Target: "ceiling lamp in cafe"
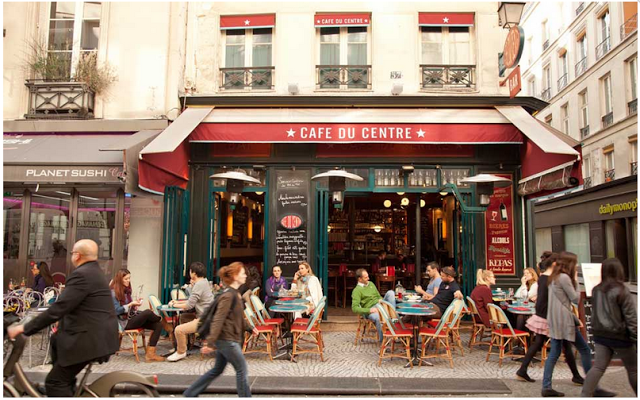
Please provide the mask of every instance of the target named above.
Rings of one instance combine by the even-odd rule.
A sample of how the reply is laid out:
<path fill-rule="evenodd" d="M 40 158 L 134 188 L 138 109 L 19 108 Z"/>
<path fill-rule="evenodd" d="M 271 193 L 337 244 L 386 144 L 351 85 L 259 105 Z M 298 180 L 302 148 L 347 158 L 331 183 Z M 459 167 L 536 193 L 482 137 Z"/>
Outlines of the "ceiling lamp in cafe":
<path fill-rule="evenodd" d="M 385 200 L 383 203 L 384 207 L 389 208 L 391 207 L 392 203 L 390 200 Z"/>
<path fill-rule="evenodd" d="M 311 177 L 311 180 L 321 179 L 322 178 L 329 177 L 329 189 L 332 193 L 332 203 L 335 208 L 342 208 L 343 198 L 343 193 L 346 188 L 346 180 L 349 179 L 356 181 L 363 181 L 364 179 L 358 175 L 350 173 L 343 169 L 337 169 L 336 169 L 321 173 Z"/>
<path fill-rule="evenodd" d="M 221 173 L 217 173 L 210 176 L 210 179 L 226 179 L 226 190 L 229 194 L 229 203 L 232 210 L 233 210 L 240 200 L 240 194 L 243 190 L 245 185 L 247 182 L 252 183 L 261 184 L 260 180 L 246 174 L 245 170 L 239 169 L 232 171 L 228 171 Z"/>
<path fill-rule="evenodd" d="M 408 206 L 410 201 L 409 200 L 407 197 L 405 197 L 401 199 L 401 206 Z"/>

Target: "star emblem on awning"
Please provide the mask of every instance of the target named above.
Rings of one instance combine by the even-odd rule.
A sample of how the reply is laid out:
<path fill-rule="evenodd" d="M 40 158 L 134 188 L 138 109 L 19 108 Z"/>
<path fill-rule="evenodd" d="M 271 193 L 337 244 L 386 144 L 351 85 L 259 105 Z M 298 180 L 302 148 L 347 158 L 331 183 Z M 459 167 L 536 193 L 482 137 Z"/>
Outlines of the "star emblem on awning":
<path fill-rule="evenodd" d="M 443 20 L 444 23 L 448 23 L 449 22 L 449 18 L 448 17 L 444 17 Z"/>
<path fill-rule="evenodd" d="M 291 128 L 285 132 L 287 132 L 287 136 L 288 138 L 292 138 L 296 137 L 294 135 L 296 131 Z"/>
<path fill-rule="evenodd" d="M 248 25 L 246 26 L 250 25 L 250 19 L 249 21 L 248 19 L 244 21 L 245 25 Z"/>
<path fill-rule="evenodd" d="M 419 138 L 424 138 L 425 133 L 426 132 L 421 129 L 417 131 L 418 137 Z"/>

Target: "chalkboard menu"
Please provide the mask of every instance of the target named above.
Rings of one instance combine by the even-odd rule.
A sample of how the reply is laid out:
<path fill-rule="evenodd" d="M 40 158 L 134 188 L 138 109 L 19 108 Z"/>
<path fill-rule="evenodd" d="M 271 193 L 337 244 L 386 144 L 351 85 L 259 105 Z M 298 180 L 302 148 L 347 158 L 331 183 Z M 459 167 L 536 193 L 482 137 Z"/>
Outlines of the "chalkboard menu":
<path fill-rule="evenodd" d="M 591 297 L 587 297 L 585 292 L 580 292 L 580 303 L 579 308 L 584 310 L 580 310 L 580 318 L 584 326 L 581 330 L 584 337 L 585 333 L 586 334 L 585 338 L 590 350 L 592 357 L 596 356 L 595 355 L 595 344 L 592 332 L 592 308 Z"/>
<path fill-rule="evenodd" d="M 299 261 L 309 260 L 308 246 L 309 238 L 308 221 L 309 223 L 310 171 L 298 170 L 296 171 L 276 171 L 275 210 L 275 236 L 275 252 L 275 265 L 282 266 L 283 276 L 292 277 L 297 270 Z"/>

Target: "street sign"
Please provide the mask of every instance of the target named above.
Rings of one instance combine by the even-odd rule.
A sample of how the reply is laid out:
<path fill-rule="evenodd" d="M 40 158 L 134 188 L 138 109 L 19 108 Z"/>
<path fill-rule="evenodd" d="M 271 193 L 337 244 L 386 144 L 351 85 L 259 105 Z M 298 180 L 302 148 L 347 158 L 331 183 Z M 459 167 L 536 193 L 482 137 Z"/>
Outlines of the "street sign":
<path fill-rule="evenodd" d="M 519 26 L 513 26 L 510 30 L 505 41 L 503 53 L 503 61 L 506 68 L 511 68 L 517 65 L 522 55 L 523 50 L 524 46 L 524 33 L 523 29 Z"/>
<path fill-rule="evenodd" d="M 510 95 L 510 98 L 514 98 L 521 90 L 521 79 L 520 66 L 518 65 L 510 74 L 507 78 Z"/>

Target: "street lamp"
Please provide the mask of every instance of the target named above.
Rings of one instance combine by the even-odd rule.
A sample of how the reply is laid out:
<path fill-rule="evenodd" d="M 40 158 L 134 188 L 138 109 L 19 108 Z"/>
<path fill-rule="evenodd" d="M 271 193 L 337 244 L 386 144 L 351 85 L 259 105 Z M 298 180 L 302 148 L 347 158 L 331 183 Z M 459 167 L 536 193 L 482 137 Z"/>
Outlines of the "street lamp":
<path fill-rule="evenodd" d="M 465 178 L 459 181 L 462 183 L 476 184 L 476 190 L 480 197 L 480 207 L 466 205 L 457 188 L 457 184 L 449 183 L 445 184 L 443 188 L 440 189 L 440 194 L 446 193 L 450 190 L 459 201 L 462 211 L 466 213 L 484 213 L 490 202 L 490 197 L 493 193 L 493 189 L 496 187 L 506 187 L 512 184 L 511 180 L 494 175 L 488 174 L 481 174 L 474 176 Z"/>
<path fill-rule="evenodd" d="M 363 178 L 358 175 L 348 172 L 343 169 L 337 169 L 322 173 L 320 173 L 310 178 L 314 180 L 326 177 L 329 177 L 329 189 L 332 193 L 332 202 L 335 208 L 341 208 L 343 201 L 343 193 L 346 188 L 346 179 L 351 179 L 357 181 L 363 181 Z"/>
<path fill-rule="evenodd" d="M 229 203 L 232 211 L 239 202 L 240 193 L 242 192 L 246 182 L 261 184 L 260 180 L 257 179 L 246 174 L 244 170 L 238 169 L 235 171 L 230 171 L 221 173 L 217 173 L 210 176 L 210 179 L 226 179 L 226 192 L 230 194 Z"/>
<path fill-rule="evenodd" d="M 499 25 L 505 29 L 510 29 L 511 27 L 519 25 L 523 10 L 526 3 L 524 2 L 500 2 L 498 10 L 499 21 Z"/>

